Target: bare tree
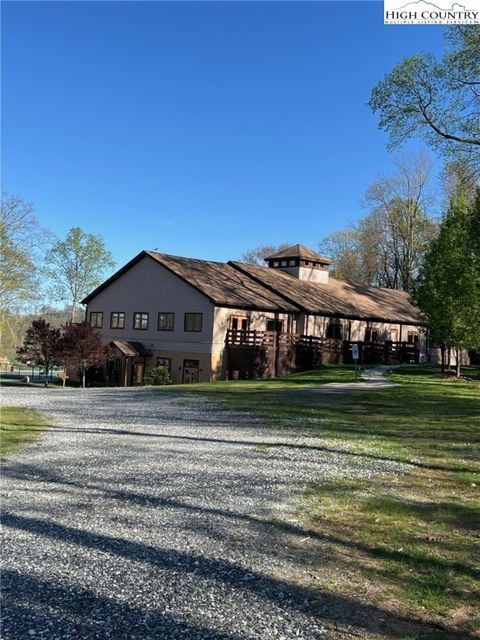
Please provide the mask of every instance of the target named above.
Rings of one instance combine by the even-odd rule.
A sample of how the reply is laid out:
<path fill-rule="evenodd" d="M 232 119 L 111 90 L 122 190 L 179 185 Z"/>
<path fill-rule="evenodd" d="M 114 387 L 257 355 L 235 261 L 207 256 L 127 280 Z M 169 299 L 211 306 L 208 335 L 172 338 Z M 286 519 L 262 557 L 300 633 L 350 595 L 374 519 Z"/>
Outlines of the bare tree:
<path fill-rule="evenodd" d="M 423 155 L 398 157 L 394 162 L 394 171 L 380 175 L 367 191 L 364 200 L 368 213 L 354 225 L 325 237 L 320 244 L 320 250 L 333 259 L 332 272 L 336 277 L 352 280 L 357 283 L 410 291 L 421 260 L 430 241 L 435 235 L 437 226 L 435 220 L 428 215 L 432 208 L 433 198 L 429 188 L 430 163 Z"/>
<path fill-rule="evenodd" d="M 346 280 L 351 280 L 359 284 L 368 285 L 374 281 L 376 272 L 376 256 L 370 249 L 370 245 L 367 235 L 363 232 L 361 223 L 327 235 L 319 244 L 319 252 L 333 260 L 330 272 L 333 277 Z"/>
<path fill-rule="evenodd" d="M 397 157 L 394 161 L 395 171 L 389 174 L 381 174 L 378 178 L 367 190 L 364 201 L 369 213 L 359 226 L 375 248 L 377 262 L 375 284 L 389 288 L 402 289 L 410 292 L 422 257 L 429 243 L 436 234 L 436 223 L 427 215 L 433 204 L 433 196 L 429 188 L 430 161 L 422 155 Z"/>
<path fill-rule="evenodd" d="M 265 258 L 282 250 L 287 248 L 293 244 L 291 243 L 282 243 L 278 245 L 262 245 L 255 248 L 247 251 L 242 255 L 241 259 L 243 262 L 265 266 Z"/>

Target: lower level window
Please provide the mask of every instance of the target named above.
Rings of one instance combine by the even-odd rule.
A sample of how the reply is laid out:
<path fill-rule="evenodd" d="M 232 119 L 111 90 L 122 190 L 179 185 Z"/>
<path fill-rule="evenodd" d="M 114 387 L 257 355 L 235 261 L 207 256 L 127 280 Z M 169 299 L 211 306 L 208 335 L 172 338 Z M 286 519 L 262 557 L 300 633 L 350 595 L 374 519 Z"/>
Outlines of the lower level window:
<path fill-rule="evenodd" d="M 202 331 L 202 327 L 203 313 L 185 313 L 184 326 L 184 331 L 189 332 L 198 332 Z"/>
<path fill-rule="evenodd" d="M 343 340 L 343 326 L 337 321 L 333 320 L 327 325 L 326 332 L 326 338 L 339 340 Z"/>
<path fill-rule="evenodd" d="M 282 332 L 283 328 L 283 321 L 277 320 L 267 320 L 267 325 L 266 331 L 271 331 Z"/>
<path fill-rule="evenodd" d="M 134 315 L 134 319 L 133 328 L 135 329 L 139 329 L 144 330 L 148 329 L 149 314 L 148 313 L 140 312 L 135 312 Z"/>
<path fill-rule="evenodd" d="M 157 357 L 156 362 L 157 367 L 163 368 L 167 370 L 170 374 L 171 370 L 171 360 L 170 358 L 162 357 Z"/>
<path fill-rule="evenodd" d="M 94 328 L 101 328 L 103 323 L 103 312 L 91 312 L 90 315 L 90 325 Z"/>

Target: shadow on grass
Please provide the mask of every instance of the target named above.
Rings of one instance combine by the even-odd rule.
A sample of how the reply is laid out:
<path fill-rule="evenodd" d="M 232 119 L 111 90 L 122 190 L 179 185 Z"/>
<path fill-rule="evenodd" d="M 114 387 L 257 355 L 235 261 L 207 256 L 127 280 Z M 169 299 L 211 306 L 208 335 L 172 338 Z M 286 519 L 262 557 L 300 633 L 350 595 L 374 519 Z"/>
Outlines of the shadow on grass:
<path fill-rule="evenodd" d="M 383 514 L 397 516 L 401 518 L 414 518 L 426 522 L 435 522 L 439 521 L 458 528 L 475 529 L 480 528 L 480 509 L 458 503 L 441 501 L 435 502 L 420 502 L 400 500 L 384 496 L 382 497 L 377 497 L 366 500 L 364 507 L 366 511 L 380 512 Z"/>

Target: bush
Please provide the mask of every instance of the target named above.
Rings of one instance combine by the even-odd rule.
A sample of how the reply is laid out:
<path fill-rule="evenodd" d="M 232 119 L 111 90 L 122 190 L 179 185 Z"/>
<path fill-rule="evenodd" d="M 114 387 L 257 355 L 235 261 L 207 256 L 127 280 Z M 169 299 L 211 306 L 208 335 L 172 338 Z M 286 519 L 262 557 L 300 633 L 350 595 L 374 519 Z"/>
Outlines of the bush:
<path fill-rule="evenodd" d="M 145 378 L 145 385 L 160 386 L 172 384 L 172 382 L 169 371 L 164 367 L 157 367 L 153 368 Z"/>

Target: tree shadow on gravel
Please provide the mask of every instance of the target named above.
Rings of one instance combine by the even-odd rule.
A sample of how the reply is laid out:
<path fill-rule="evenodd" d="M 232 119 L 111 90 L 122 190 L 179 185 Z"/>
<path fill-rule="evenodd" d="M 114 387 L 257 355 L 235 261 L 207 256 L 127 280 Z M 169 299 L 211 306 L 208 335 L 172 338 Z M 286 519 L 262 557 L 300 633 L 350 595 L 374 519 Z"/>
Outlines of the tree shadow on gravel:
<path fill-rule="evenodd" d="M 265 528 L 268 537 L 278 534 L 290 535 L 299 538 L 309 537 L 323 543 L 334 543 L 349 549 L 356 549 L 366 553 L 373 557 L 401 562 L 405 560 L 412 564 L 432 566 L 432 564 L 442 569 L 453 570 L 474 578 L 480 581 L 480 571 L 472 567 L 461 563 L 444 561 L 438 558 L 417 554 L 403 550 L 397 551 L 358 542 L 309 529 L 284 521 L 262 518 L 254 515 L 223 509 L 216 507 L 200 506 L 173 498 L 123 490 L 111 489 L 105 485 L 65 480 L 60 476 L 44 469 L 27 465 L 22 465 L 23 473 L 18 467 L 5 474 L 19 479 L 40 481 L 74 487 L 83 491 L 88 490 L 97 492 L 110 499 L 150 508 L 173 508 L 188 512 L 194 512 L 207 517 L 217 517 L 235 522 L 244 522 L 256 528 Z"/>
<path fill-rule="evenodd" d="M 16 571 L 3 571 L 2 576 L 2 588 L 3 592 L 2 605 L 2 640 L 17 640 L 35 637 L 46 637 L 73 638 L 79 640 L 102 640 L 106 638 L 149 640 L 174 640 L 178 639 L 197 640 L 243 640 L 244 636 L 202 627 L 183 621 L 172 615 L 150 611 L 99 595 L 88 589 L 82 589 L 71 586 L 67 588 L 32 576 L 24 575 Z"/>
<path fill-rule="evenodd" d="M 121 436 L 129 436 L 191 442 L 224 444 L 236 446 L 263 446 L 273 449 L 287 449 L 313 451 L 331 453 L 386 462 L 392 462 L 402 464 L 407 464 L 413 467 L 431 470 L 446 471 L 457 473 L 469 472 L 474 473 L 477 469 L 461 466 L 438 465 L 384 455 L 377 455 L 365 452 L 354 451 L 346 449 L 316 445 L 300 444 L 292 442 L 264 442 L 256 440 L 239 440 L 220 438 L 212 438 L 196 436 L 182 436 L 149 432 L 142 432 L 119 429 L 104 428 L 100 429 L 79 429 L 64 427 L 55 427 L 55 431 L 88 433 L 102 435 L 109 434 Z"/>
<path fill-rule="evenodd" d="M 136 562 L 143 562 L 161 570 L 194 575 L 198 579 L 214 580 L 281 607 L 308 614 L 318 616 L 322 622 L 342 624 L 369 632 L 383 633 L 392 638 L 402 638 L 409 632 L 425 634 L 435 631 L 435 627 L 418 623 L 399 615 L 345 596 L 295 584 L 250 570 L 227 560 L 146 545 L 142 543 L 82 530 L 43 520 L 5 513 L 2 518 L 3 526 L 56 540 L 107 553 Z M 465 640 L 469 634 L 442 631 L 444 640 Z M 187 635 L 188 638 L 209 638 L 210 636 Z M 212 635 L 213 639 L 228 637 Z"/>

